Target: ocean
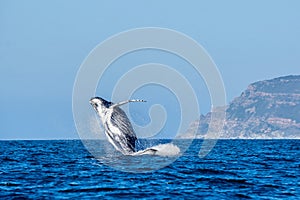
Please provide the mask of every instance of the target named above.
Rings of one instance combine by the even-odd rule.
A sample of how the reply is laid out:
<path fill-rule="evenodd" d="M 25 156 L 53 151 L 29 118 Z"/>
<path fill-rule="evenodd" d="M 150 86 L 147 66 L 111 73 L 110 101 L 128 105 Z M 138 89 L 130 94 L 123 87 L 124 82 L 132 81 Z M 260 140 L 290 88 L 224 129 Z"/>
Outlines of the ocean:
<path fill-rule="evenodd" d="M 167 166 L 156 170 L 151 169 L 152 165 L 157 167 L 157 163 L 168 162 L 168 156 L 157 156 L 145 155 L 132 158 L 132 156 L 96 158 L 88 151 L 80 140 L 44 140 L 22 141 L 0 141 L 0 199 L 66 199 L 70 198 L 83 199 L 92 199 L 96 198 L 103 199 L 168 199 L 300 199 L 300 140 L 218 140 L 217 144 L 207 156 L 201 159 L 198 155 L 203 140 L 194 140 L 189 149 L 176 159 L 172 160 Z M 119 165 L 124 165 L 125 171 L 111 165 L 109 159 L 114 162 L 118 161 Z M 150 144 L 157 144 L 169 142 L 165 140 L 152 140 Z M 131 170 L 137 170 L 136 173 L 126 172 L 127 166 Z M 177 140 L 178 145 L 185 140 Z M 141 163 L 148 163 L 142 166 Z M 137 171 L 141 169 L 145 171 Z"/>

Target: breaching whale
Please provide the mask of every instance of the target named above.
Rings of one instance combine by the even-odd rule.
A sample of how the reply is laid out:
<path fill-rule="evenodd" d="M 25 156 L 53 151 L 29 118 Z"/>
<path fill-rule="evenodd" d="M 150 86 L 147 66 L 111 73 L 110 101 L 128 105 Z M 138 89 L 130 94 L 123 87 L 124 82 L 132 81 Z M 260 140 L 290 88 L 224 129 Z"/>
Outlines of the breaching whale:
<path fill-rule="evenodd" d="M 137 138 L 132 126 L 126 114 L 120 107 L 121 106 L 130 102 L 146 102 L 143 100 L 129 100 L 120 102 L 115 104 L 104 99 L 100 97 L 94 97 L 90 99 L 90 103 L 100 118 L 102 122 L 103 126 L 105 130 L 105 134 L 107 137 L 109 142 L 120 152 L 125 155 L 130 155 L 155 154 L 156 149 L 149 148 L 142 151 L 136 152 L 136 146 L 135 148 Z"/>

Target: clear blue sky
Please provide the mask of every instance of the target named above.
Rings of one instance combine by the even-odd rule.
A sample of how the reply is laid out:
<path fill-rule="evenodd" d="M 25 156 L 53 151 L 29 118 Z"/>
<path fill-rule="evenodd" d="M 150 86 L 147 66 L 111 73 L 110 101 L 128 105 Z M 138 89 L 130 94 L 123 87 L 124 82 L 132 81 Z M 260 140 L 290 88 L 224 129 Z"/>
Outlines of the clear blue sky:
<path fill-rule="evenodd" d="M 174 1 L 103 1 L 75 1 L 71 0 L 61 1 L 25 1 L 1 0 L 0 6 L 0 139 L 41 139 L 64 138 L 77 138 L 72 112 L 72 91 L 76 73 L 84 59 L 96 45 L 110 36 L 122 31 L 134 28 L 151 26 L 169 28 L 182 32 L 193 38 L 205 48 L 214 60 L 220 71 L 225 84 L 228 102 L 238 95 L 252 82 L 265 79 L 292 74 L 300 74 L 300 1 L 229 1 L 182 1 L 178 4 Z"/>

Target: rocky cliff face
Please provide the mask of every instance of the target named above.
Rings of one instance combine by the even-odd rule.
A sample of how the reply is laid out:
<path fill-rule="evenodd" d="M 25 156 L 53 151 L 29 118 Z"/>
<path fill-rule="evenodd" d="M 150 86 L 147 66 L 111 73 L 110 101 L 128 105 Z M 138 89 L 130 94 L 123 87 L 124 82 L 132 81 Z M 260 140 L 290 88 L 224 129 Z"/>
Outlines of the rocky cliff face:
<path fill-rule="evenodd" d="M 226 109 L 226 119 L 224 129 L 221 134 L 221 138 L 300 138 L 300 76 L 286 76 L 264 81 L 260 81 L 252 84 L 238 97 L 234 99 Z M 198 137 L 202 137 L 207 133 L 208 127 L 211 122 L 211 113 L 209 113 L 205 116 L 201 116 L 200 120 L 196 121 L 191 125 L 195 128 L 198 128 Z"/>

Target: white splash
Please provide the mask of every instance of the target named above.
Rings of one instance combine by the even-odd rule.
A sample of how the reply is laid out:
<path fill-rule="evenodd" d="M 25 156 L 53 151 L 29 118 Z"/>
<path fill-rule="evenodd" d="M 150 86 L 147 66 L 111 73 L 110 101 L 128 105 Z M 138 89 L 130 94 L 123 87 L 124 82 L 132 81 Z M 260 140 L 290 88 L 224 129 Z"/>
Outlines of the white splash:
<path fill-rule="evenodd" d="M 177 146 L 171 143 L 166 143 L 168 144 L 161 144 L 151 147 L 147 148 L 147 149 L 136 152 L 130 155 L 136 156 L 143 155 L 150 155 L 167 156 L 175 156 L 179 155 L 180 151 L 180 148 Z"/>

